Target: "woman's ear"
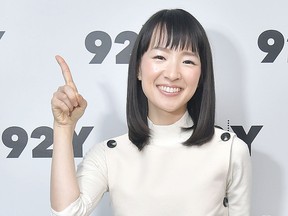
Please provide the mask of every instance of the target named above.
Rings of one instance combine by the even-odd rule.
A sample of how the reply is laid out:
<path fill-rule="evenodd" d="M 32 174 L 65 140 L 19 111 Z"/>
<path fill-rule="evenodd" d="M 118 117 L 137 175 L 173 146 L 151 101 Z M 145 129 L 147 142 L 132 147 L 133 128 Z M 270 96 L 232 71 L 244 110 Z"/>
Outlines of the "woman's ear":
<path fill-rule="evenodd" d="M 140 69 L 139 69 L 137 77 L 140 82 L 142 79 L 142 73 Z"/>

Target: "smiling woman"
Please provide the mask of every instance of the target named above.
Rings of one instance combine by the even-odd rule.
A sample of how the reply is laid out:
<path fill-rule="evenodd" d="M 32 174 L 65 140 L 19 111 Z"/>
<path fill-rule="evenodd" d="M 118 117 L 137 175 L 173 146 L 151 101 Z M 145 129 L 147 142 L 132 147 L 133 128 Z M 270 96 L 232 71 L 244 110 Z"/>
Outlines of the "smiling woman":
<path fill-rule="evenodd" d="M 250 216 L 250 197 L 251 171 L 249 151 L 247 145 L 232 133 L 223 131 L 214 127 L 215 105 L 215 96 L 212 57 L 209 42 L 202 26 L 190 13 L 180 9 L 172 10 L 162 10 L 153 15 L 143 26 L 136 40 L 129 63 L 127 98 L 127 115 L 128 133 L 97 144 L 88 152 L 76 171 L 74 165 L 72 140 L 77 121 L 84 113 L 88 102 L 79 94 L 67 64 L 61 56 L 56 57 L 64 76 L 65 84 L 54 93 L 51 104 L 54 116 L 54 140 L 51 179 L 51 203 L 53 215 L 67 215 L 72 216 L 89 215 L 97 205 L 105 192 L 109 191 L 115 216 L 179 216 L 213 216 L 217 215 Z"/>
<path fill-rule="evenodd" d="M 167 123 L 174 122 L 180 118 L 186 110 L 186 108 L 194 123 L 194 130 L 189 139 L 185 140 L 185 145 L 201 145 L 211 139 L 214 133 L 215 105 L 215 94 L 214 79 L 212 57 L 210 46 L 206 33 L 202 26 L 196 18 L 186 11 L 180 9 L 164 11 L 154 14 L 145 24 L 142 28 L 134 45 L 130 60 L 129 69 L 127 99 L 127 118 L 129 130 L 129 138 L 140 150 L 144 147 L 149 139 L 149 129 L 147 125 L 147 115 L 149 116 L 148 100 L 151 106 L 150 98 L 145 95 L 144 91 L 150 92 L 149 88 L 143 87 L 144 83 L 138 80 L 143 64 L 147 58 L 154 59 L 155 67 L 151 65 L 150 72 L 160 68 L 160 64 L 155 63 L 164 61 L 167 69 L 163 75 L 176 76 L 185 75 L 186 81 L 193 79 L 194 83 L 190 86 L 191 82 L 187 83 L 182 83 L 191 91 L 187 95 L 181 90 L 178 98 L 182 98 L 175 106 L 182 107 L 181 112 L 180 109 L 173 113 L 165 112 L 151 114 L 155 117 L 161 114 L 166 114 L 160 118 Z M 166 76 L 164 83 L 157 83 L 171 88 L 171 80 L 168 86 L 168 80 Z M 164 54 L 169 55 L 169 60 L 165 59 Z M 159 98 L 153 98 L 154 104 Z M 196 79 L 200 72 L 200 79 Z M 170 104 L 177 102 L 171 100 Z M 157 122 L 163 124 L 158 118 Z M 180 73 L 179 65 L 182 65 Z M 154 89 L 152 84 L 150 89 Z M 180 83 L 180 79 L 176 82 Z M 191 98 L 183 98 L 187 96 Z"/>

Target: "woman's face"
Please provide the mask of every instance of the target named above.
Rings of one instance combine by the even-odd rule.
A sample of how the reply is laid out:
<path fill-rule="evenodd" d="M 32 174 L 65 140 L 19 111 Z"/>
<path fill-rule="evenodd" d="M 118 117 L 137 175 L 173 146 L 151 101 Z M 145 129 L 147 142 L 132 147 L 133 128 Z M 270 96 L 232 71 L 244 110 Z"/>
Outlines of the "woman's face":
<path fill-rule="evenodd" d="M 142 57 L 139 72 L 138 79 L 141 80 L 143 90 L 148 100 L 148 116 L 154 124 L 171 124 L 178 120 L 183 115 L 186 110 L 187 104 L 194 94 L 197 88 L 201 72 L 201 63 L 198 55 L 189 50 L 171 49 L 161 45 L 156 46 L 152 45 Z"/>

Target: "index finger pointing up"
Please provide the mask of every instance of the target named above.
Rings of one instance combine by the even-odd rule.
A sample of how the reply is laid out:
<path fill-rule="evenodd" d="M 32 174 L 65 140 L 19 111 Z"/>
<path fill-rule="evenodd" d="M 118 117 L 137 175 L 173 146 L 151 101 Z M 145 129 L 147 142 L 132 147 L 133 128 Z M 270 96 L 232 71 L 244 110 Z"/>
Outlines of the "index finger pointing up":
<path fill-rule="evenodd" d="M 73 88 L 76 92 L 78 92 L 77 88 L 73 80 L 72 75 L 71 73 L 68 65 L 62 57 L 58 55 L 55 56 L 55 57 L 62 71 L 62 74 L 64 78 L 66 85 L 68 85 Z"/>

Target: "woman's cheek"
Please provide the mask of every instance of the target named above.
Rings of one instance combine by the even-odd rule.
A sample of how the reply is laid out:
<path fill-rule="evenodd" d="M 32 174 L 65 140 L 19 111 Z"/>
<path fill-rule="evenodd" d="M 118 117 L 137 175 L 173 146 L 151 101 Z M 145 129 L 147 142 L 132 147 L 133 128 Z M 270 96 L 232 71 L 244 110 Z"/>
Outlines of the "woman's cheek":
<path fill-rule="evenodd" d="M 151 68 L 151 72 L 155 73 L 159 73 L 164 70 L 165 70 L 165 64 L 163 63 L 161 64 L 153 64 Z"/>

